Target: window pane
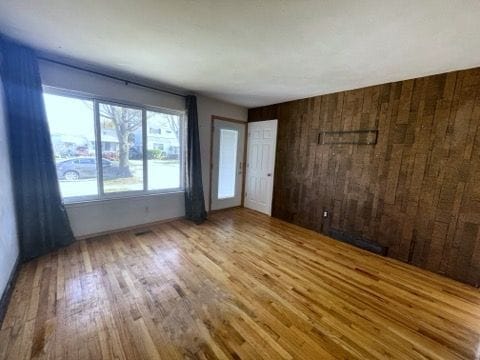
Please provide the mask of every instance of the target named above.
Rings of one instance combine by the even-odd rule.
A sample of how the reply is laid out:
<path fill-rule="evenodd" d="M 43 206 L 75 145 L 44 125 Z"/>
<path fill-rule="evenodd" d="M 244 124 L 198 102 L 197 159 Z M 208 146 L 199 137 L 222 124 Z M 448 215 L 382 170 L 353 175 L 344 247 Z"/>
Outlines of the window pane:
<path fill-rule="evenodd" d="M 238 131 L 234 130 L 222 129 L 220 131 L 219 154 L 219 170 L 218 193 L 218 199 L 234 197 L 235 195 L 237 153 Z"/>
<path fill-rule="evenodd" d="M 92 101 L 44 93 L 44 98 L 53 148 L 56 160 L 56 167 L 61 193 L 64 198 L 98 195 L 97 186 L 97 171 L 95 157 L 94 109 Z"/>
<path fill-rule="evenodd" d="M 104 193 L 111 193 L 131 191 L 139 191 L 143 190 L 143 155 L 142 110 L 104 103 L 99 103 L 100 121 L 101 143 L 103 163 L 103 177 Z"/>
<path fill-rule="evenodd" d="M 148 186 L 149 190 L 157 190 L 181 188 L 181 159 L 180 155 L 182 130 L 181 132 L 181 116 L 169 114 L 159 112 L 147 111 L 147 124 L 148 132 L 147 136 L 148 162 Z"/>

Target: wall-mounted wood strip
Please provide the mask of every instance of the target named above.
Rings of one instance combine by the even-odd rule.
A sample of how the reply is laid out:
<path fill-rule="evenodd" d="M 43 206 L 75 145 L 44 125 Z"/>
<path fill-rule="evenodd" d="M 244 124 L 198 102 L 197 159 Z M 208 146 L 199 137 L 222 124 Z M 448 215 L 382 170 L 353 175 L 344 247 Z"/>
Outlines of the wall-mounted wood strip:
<path fill-rule="evenodd" d="M 325 233 L 330 227 L 363 236 L 389 248 L 389 256 L 474 285 L 480 284 L 480 115 L 480 68 L 472 69 L 331 94 L 249 110 L 249 121 L 279 119 L 273 216 Z M 348 131 L 363 129 L 379 129 L 378 140 L 376 146 L 342 145 L 316 145 L 319 131 Z M 331 214 L 326 220 L 322 218 L 323 209 Z"/>

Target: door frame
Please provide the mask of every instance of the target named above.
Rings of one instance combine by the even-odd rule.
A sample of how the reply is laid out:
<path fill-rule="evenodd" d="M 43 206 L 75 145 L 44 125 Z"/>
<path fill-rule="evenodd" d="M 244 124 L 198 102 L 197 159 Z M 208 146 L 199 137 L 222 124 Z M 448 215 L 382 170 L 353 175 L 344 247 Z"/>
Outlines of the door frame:
<path fill-rule="evenodd" d="M 216 210 L 212 210 L 212 202 L 213 174 L 213 148 L 215 124 L 215 120 L 217 120 L 245 125 L 244 150 L 243 154 L 242 175 L 241 203 L 240 207 L 244 206 L 245 181 L 247 141 L 248 122 L 240 120 L 230 118 L 214 115 L 212 115 L 211 118 L 210 147 L 210 151 L 209 186 L 208 213 L 212 213 L 214 211 L 221 211 L 225 209 Z"/>

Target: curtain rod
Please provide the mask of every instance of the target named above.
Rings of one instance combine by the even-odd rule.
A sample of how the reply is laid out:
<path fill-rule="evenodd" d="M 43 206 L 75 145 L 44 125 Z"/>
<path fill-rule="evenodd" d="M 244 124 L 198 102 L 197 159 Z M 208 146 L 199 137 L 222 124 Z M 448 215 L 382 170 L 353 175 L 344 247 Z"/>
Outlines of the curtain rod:
<path fill-rule="evenodd" d="M 68 64 L 63 62 L 39 56 L 38 59 L 49 62 L 67 67 L 78 70 L 101 76 L 115 80 L 123 82 L 127 85 L 130 84 L 152 90 L 165 93 L 172 95 L 181 97 L 186 98 L 186 95 L 181 94 L 171 91 L 158 88 L 151 86 L 145 85 L 137 82 L 124 79 L 97 71 L 91 70 L 77 66 Z"/>

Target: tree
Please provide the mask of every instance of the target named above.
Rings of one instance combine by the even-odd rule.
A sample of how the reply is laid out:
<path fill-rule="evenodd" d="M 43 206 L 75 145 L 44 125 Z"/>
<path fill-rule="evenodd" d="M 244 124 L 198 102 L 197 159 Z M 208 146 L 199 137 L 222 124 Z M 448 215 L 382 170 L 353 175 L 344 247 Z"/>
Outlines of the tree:
<path fill-rule="evenodd" d="M 167 115 L 167 119 L 168 125 L 170 128 L 174 133 L 176 135 L 177 141 L 180 141 L 179 136 L 179 117 L 174 115 Z"/>
<path fill-rule="evenodd" d="M 131 177 L 132 173 L 130 169 L 129 160 L 129 155 L 132 141 L 131 139 L 135 131 L 142 126 L 142 111 L 137 109 L 128 108 L 111 104 L 99 103 L 99 113 L 101 120 L 101 124 L 102 128 L 114 128 L 119 142 L 119 177 Z M 164 113 L 163 126 L 168 126 L 175 135 L 178 141 L 180 141 L 180 137 L 179 120 L 178 116 Z M 155 115 L 155 112 L 147 111 L 147 121 Z M 86 102 L 86 106 L 90 107 L 90 103 Z"/>
<path fill-rule="evenodd" d="M 142 113 L 140 110 L 127 108 L 108 104 L 101 103 L 99 107 L 100 116 L 111 121 L 116 132 L 119 143 L 119 177 L 128 177 L 132 176 L 129 165 L 130 138 L 134 131 L 141 127 L 142 123 Z"/>

